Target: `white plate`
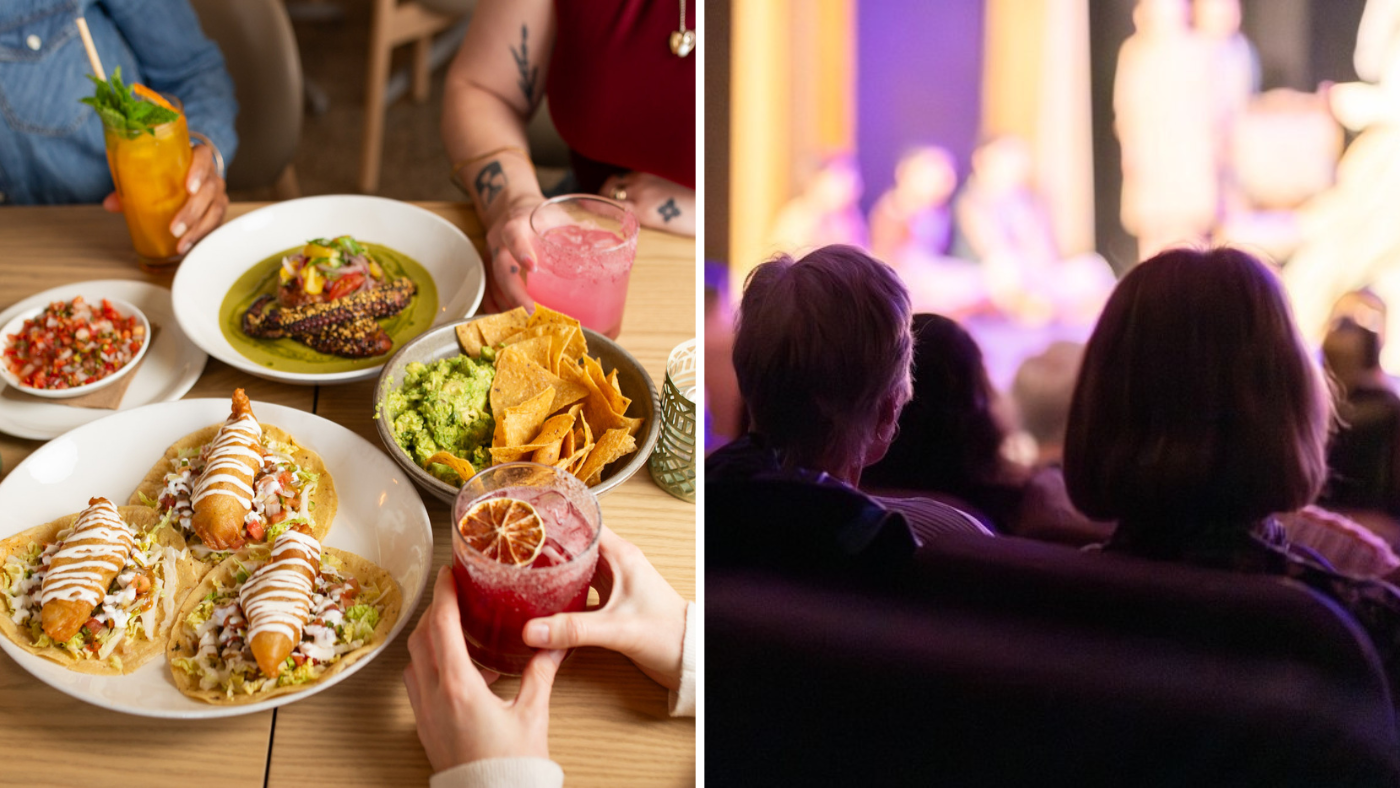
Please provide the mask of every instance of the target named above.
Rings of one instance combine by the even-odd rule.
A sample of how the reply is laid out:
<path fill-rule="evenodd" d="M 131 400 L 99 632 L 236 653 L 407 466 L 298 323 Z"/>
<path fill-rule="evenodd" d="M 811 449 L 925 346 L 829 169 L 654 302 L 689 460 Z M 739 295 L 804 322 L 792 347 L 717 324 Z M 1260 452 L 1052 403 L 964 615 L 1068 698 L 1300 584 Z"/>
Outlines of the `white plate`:
<path fill-rule="evenodd" d="M 456 226 L 433 213 L 410 204 L 384 198 L 358 195 L 332 195 L 297 199 L 271 205 L 245 214 L 217 229 L 196 246 L 180 265 L 172 286 L 176 317 L 191 339 L 213 357 L 253 375 L 294 384 L 333 384 L 376 378 L 382 365 L 335 373 L 296 373 L 269 369 L 240 354 L 224 336 L 219 323 L 220 308 L 231 286 L 251 267 L 274 254 L 306 243 L 309 238 L 353 235 L 357 240 L 385 245 L 414 259 L 430 273 L 438 292 L 439 308 L 432 326 L 475 314 L 485 292 L 485 270 L 473 245 Z"/>
<path fill-rule="evenodd" d="M 382 645 L 342 672 L 301 692 L 242 706 L 214 706 L 187 698 L 174 686 L 167 661 L 161 656 L 126 676 L 92 676 L 71 671 L 45 659 L 25 652 L 1 635 L 0 648 L 36 678 L 67 694 L 100 707 L 142 716 L 174 718 L 213 718 L 253 713 L 303 699 L 336 684 L 369 663 L 393 641 L 419 603 L 431 567 L 433 538 L 427 512 L 413 484 L 381 450 L 343 427 L 310 413 L 255 401 L 253 409 L 260 421 L 280 427 L 321 456 L 334 480 L 339 498 L 337 516 L 324 544 L 362 556 L 388 571 L 400 585 L 404 603 L 398 620 Z M 114 415 L 79 428 L 48 443 L 29 456 L 0 483 L 0 539 L 86 507 L 89 496 L 101 495 L 123 505 L 167 447 L 190 432 L 228 418 L 228 399 L 197 399 L 153 405 Z"/>
<path fill-rule="evenodd" d="M 131 303 L 140 309 L 151 323 L 160 327 L 143 362 L 124 395 L 117 411 L 124 411 L 150 404 L 178 400 L 193 386 L 203 371 L 208 356 L 181 330 L 171 306 L 170 291 L 149 283 L 125 280 L 103 280 L 74 283 L 53 288 L 22 300 L 0 314 L 0 326 L 25 311 L 58 300 L 69 300 L 78 294 L 99 293 Z M 21 395 L 16 389 L 0 384 L 0 431 L 22 438 L 49 439 L 82 425 L 112 414 L 114 410 L 71 406 Z"/>
<path fill-rule="evenodd" d="M 65 389 L 25 388 L 18 376 L 11 372 L 7 364 L 0 364 L 0 378 L 8 385 L 37 397 L 47 399 L 64 399 L 83 396 L 109 387 L 128 375 L 141 363 L 150 348 L 149 341 L 142 341 L 137 353 L 119 369 L 96 382 Z M 151 329 L 149 320 L 140 308 L 115 296 L 102 293 L 83 293 L 84 301 L 98 310 L 104 301 L 117 311 L 119 317 L 134 317 L 145 338 L 150 337 Z M 8 337 L 22 332 L 28 322 L 47 312 L 50 303 L 20 311 L 10 320 L 0 324 L 0 349 L 7 351 L 13 346 Z"/>

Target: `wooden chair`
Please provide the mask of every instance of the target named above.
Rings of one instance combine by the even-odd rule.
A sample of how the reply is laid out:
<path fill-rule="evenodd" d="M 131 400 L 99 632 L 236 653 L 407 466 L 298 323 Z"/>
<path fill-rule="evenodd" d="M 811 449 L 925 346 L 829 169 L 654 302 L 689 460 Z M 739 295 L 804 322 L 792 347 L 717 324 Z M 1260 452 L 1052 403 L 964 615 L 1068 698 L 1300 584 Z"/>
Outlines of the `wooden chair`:
<path fill-rule="evenodd" d="M 220 47 L 235 87 L 239 108 L 236 124 L 240 147 L 226 174 L 229 190 L 252 189 L 272 186 L 278 200 L 300 196 L 292 160 L 300 137 L 303 118 L 303 77 L 297 42 L 286 9 L 279 0 L 241 0 L 235 3 L 224 0 L 191 0 L 205 33 Z"/>

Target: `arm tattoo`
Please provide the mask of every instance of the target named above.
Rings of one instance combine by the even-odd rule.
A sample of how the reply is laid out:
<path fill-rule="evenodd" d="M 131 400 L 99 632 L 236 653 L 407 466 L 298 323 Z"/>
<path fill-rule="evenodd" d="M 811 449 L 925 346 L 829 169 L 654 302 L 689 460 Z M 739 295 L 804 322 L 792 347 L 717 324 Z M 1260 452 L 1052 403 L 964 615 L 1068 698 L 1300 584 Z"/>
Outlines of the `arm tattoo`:
<path fill-rule="evenodd" d="M 674 198 L 670 198 L 657 210 L 667 224 L 682 213 L 676 205 Z"/>
<path fill-rule="evenodd" d="M 514 47 L 509 48 L 515 61 L 518 72 L 518 85 L 528 102 L 532 102 L 538 74 L 538 67 L 529 65 L 528 30 L 527 25 L 521 25 L 521 43 L 518 49 Z"/>
<path fill-rule="evenodd" d="M 481 208 L 487 207 L 499 193 L 503 191 L 508 182 L 507 178 L 499 161 L 491 161 L 478 172 L 474 180 L 474 185 L 481 200 Z"/>

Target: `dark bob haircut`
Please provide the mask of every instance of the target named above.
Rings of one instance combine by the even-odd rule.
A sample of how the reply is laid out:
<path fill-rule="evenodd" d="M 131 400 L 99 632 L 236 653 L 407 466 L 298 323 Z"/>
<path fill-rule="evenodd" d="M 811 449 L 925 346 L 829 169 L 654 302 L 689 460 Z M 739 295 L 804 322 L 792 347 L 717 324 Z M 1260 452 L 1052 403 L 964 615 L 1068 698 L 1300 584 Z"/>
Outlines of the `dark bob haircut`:
<path fill-rule="evenodd" d="M 1171 249 L 1145 261 L 1124 277 L 1110 297 L 1087 346 L 1069 415 L 1064 463 L 1067 487 L 1074 505 L 1093 519 L 1120 519 L 1124 528 L 1148 527 L 1158 539 L 1210 524 L 1242 526 L 1311 503 L 1325 482 L 1330 403 L 1321 375 L 1305 349 L 1276 276 L 1259 261 L 1239 249 L 1219 248 L 1211 250 Z"/>

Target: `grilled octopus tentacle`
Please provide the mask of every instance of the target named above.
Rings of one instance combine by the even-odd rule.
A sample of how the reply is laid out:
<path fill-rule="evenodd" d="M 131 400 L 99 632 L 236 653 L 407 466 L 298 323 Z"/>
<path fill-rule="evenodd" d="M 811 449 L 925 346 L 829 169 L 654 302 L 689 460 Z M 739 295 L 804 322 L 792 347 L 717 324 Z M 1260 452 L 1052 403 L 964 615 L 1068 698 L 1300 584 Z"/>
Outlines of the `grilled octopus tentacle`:
<path fill-rule="evenodd" d="M 298 335 L 297 339 L 319 352 L 350 358 L 360 358 L 384 355 L 393 348 L 393 340 L 373 318 L 365 317 L 359 319 L 331 324 L 319 332 Z"/>

